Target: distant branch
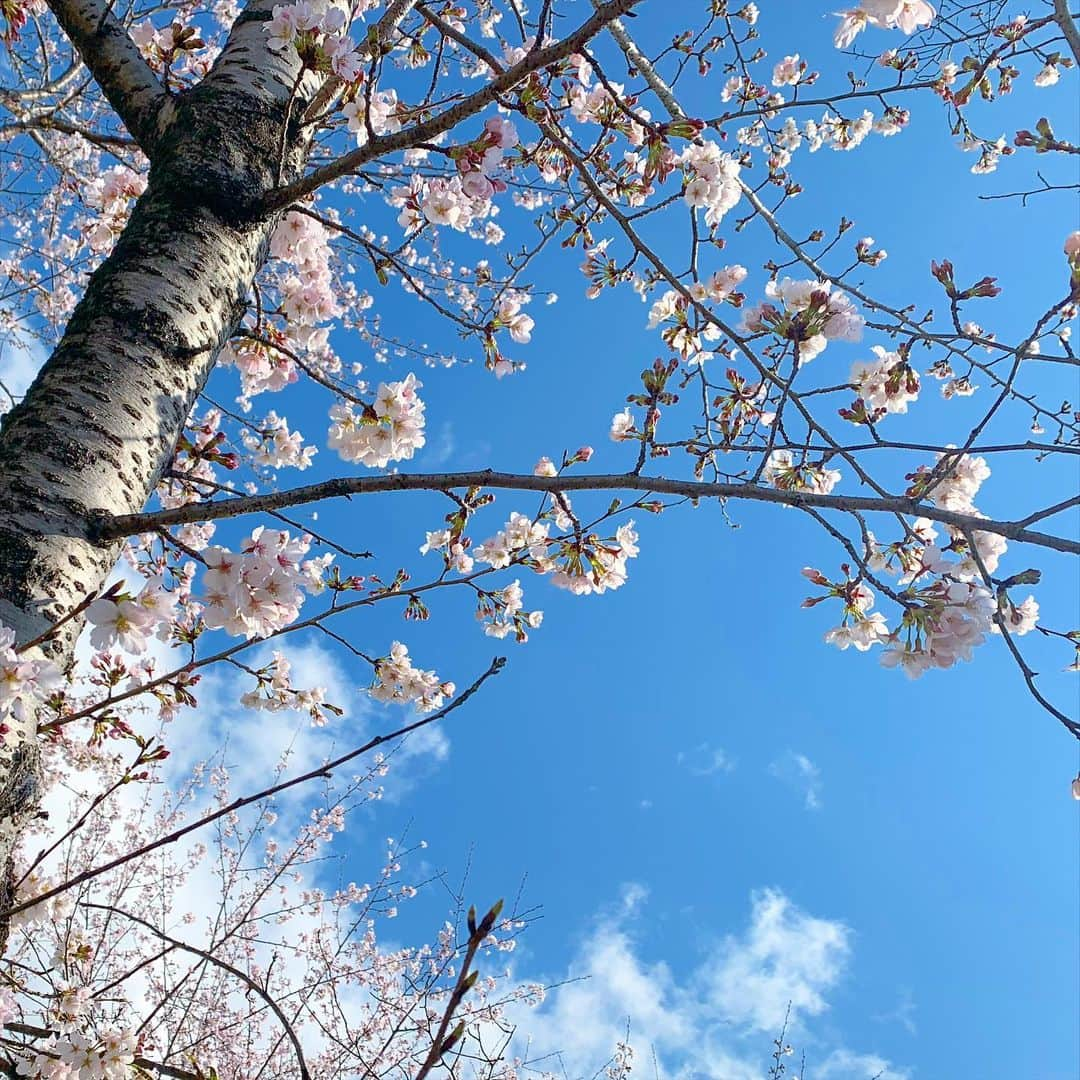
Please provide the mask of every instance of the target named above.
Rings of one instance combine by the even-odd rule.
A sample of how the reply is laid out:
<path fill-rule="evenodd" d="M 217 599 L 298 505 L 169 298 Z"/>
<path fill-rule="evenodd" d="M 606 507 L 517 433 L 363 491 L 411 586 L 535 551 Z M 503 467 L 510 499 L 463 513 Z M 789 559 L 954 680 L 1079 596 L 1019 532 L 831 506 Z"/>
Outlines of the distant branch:
<path fill-rule="evenodd" d="M 334 770 L 378 746 L 436 722 L 457 709 L 473 696 L 488 679 L 498 674 L 505 665 L 505 658 L 495 657 L 486 671 L 444 708 L 387 734 L 376 736 L 363 745 L 304 774 L 275 784 L 252 795 L 237 799 L 192 822 L 99 866 L 83 871 L 59 885 L 14 905 L 11 909 L 0 913 L 0 919 L 8 920 L 13 915 L 30 908 L 151 852 L 170 845 L 213 822 L 231 815 L 248 806 L 315 779 L 330 777 Z"/>

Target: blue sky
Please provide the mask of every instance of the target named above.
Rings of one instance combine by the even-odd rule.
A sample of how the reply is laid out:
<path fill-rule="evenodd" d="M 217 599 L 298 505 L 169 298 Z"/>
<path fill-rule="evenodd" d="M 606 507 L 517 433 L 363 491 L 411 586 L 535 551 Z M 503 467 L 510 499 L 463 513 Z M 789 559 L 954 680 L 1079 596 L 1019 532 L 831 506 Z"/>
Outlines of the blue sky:
<path fill-rule="evenodd" d="M 387 800 L 349 832 L 344 880 L 375 866 L 386 835 L 427 839 L 424 871 L 444 870 L 479 906 L 502 895 L 543 909 L 514 956 L 517 973 L 553 982 L 588 973 L 593 979 L 556 992 L 532 1023 L 544 1050 L 564 1047 L 570 1076 L 614 1022 L 652 1039 L 668 1074 L 703 1080 L 738 1080 L 748 1059 L 764 1070 L 779 1006 L 796 1000 L 794 1041 L 808 1053 L 810 1079 L 978 1077 L 982 1080 L 1069 1080 L 1078 1061 L 1080 829 L 1067 786 L 1080 760 L 1076 744 L 1031 700 L 1001 642 L 988 643 L 970 664 L 911 683 L 867 656 L 829 650 L 819 639 L 833 622 L 827 609 L 801 610 L 806 563 L 834 572 L 841 553 L 797 512 L 732 503 L 727 520 L 716 505 L 638 521 L 642 548 L 621 591 L 577 599 L 521 574 L 528 605 L 544 608 L 545 622 L 524 647 L 483 637 L 465 597 L 438 597 L 429 624 L 404 623 L 382 605 L 336 626 L 373 655 L 402 638 L 418 663 L 466 685 L 497 652 L 510 656 L 508 670 L 402 763 Z M 1004 338 L 1020 336 L 1064 286 L 1063 237 L 1080 223 L 1070 194 L 988 203 L 975 197 L 1025 186 L 1032 158 L 1009 158 L 992 177 L 972 177 L 935 102 L 910 103 L 916 116 L 911 131 L 851 154 L 798 155 L 797 174 L 807 191 L 788 218 L 794 231 L 853 217 L 852 239 L 871 234 L 891 255 L 870 281 L 889 300 L 941 303 L 928 274 L 930 259 L 952 258 L 960 278 L 999 277 L 1006 295 L 986 308 L 986 324 Z M 597 472 L 630 467 L 633 451 L 607 442 L 608 423 L 660 347 L 632 293 L 586 302 L 578 250 L 547 254 L 531 277 L 560 294 L 557 306 L 536 308 L 533 344 L 515 349 L 528 371 L 497 382 L 479 365 L 417 372 L 424 381 L 430 445 L 402 471 L 488 467 L 528 471 L 539 456 L 592 443 Z M 395 494 L 318 507 L 320 531 L 376 552 L 380 574 L 403 564 L 421 573 L 416 550 L 450 507 L 441 496 Z M 799 51 L 836 86 L 849 63 L 831 49 L 828 4 L 786 5 L 783 21 L 765 14 L 759 29 L 772 56 Z M 302 670 L 334 681 L 350 714 L 328 737 L 344 745 L 399 718 L 360 703 L 369 674 L 309 641 Z M 978 501 L 985 513 L 1010 517 L 1048 491 L 1075 491 L 1076 468 L 997 464 Z M 1022 93 L 983 112 L 994 136 L 1027 125 L 1052 106 L 1060 133 L 1077 130 L 1073 79 L 1052 90 Z M 929 379 L 915 416 L 889 430 L 959 439 L 985 398 L 942 403 Z M 1047 623 L 1065 631 L 1079 625 L 1077 568 L 1038 555 L 1046 583 L 1035 591 Z M 393 286 L 375 292 L 386 326 L 452 348 L 453 336 Z M 308 386 L 294 396 L 257 399 L 254 416 L 274 407 L 316 443 L 325 423 L 326 396 Z M 723 255 L 750 267 L 747 294 L 760 298 L 772 244 L 762 229 L 748 229 Z M 1070 657 L 1033 641 L 1045 693 L 1075 711 L 1078 676 L 1058 673 Z M 421 940 L 440 924 L 447 896 L 433 886 L 403 914 L 401 934 Z M 537 500 L 502 493 L 471 534 L 482 539 Z M 860 347 L 832 347 L 814 363 L 843 374 L 877 339 L 869 333 Z M 349 471 L 324 448 L 303 481 Z M 221 401 L 237 392 L 235 372 L 218 372 L 210 390 Z M 639 23 L 647 40 L 670 29 L 647 4 Z M 1013 547 L 1004 566 L 1016 573 L 1034 559 Z M 1080 394 L 1064 374 L 1046 399 Z M 398 361 L 372 377 L 402 377 L 406 362 Z M 609 499 L 580 497 L 574 505 L 602 508 Z M 1025 421 L 1013 414 L 1012 437 L 1025 437 Z M 869 48 L 901 43 L 881 33 Z M 1056 527 L 1075 534 L 1076 516 Z"/>
<path fill-rule="evenodd" d="M 576 600 L 524 579 L 528 599 L 545 607 L 546 622 L 475 706 L 448 723 L 449 755 L 404 799 L 380 810 L 380 824 L 412 822 L 451 877 L 468 857 L 470 898 L 514 894 L 523 880 L 525 902 L 543 904 L 543 919 L 528 930 L 519 963 L 554 980 L 589 970 L 615 988 L 578 1003 L 576 1022 L 618 1011 L 617 986 L 632 983 L 626 969 L 599 962 L 600 944 L 620 936 L 640 965 L 667 964 L 673 985 L 696 986 L 702 967 L 723 968 L 724 944 L 746 946 L 753 895 L 771 887 L 811 916 L 849 927 L 848 950 L 834 977 L 820 979 L 828 1009 L 804 1018 L 797 1035 L 809 1053 L 809 1076 L 870 1077 L 887 1063 L 901 1076 L 1061 1080 L 1075 1076 L 1078 1047 L 1078 824 L 1068 789 L 1078 749 L 1030 699 L 999 642 L 988 644 L 969 665 L 911 683 L 867 657 L 827 650 L 819 637 L 831 623 L 825 610 L 802 611 L 801 565 L 837 566 L 837 551 L 794 512 L 733 505 L 730 528 L 715 505 L 641 522 L 642 549 L 625 590 Z M 952 258 L 962 277 L 998 276 L 1008 299 L 985 310 L 1000 336 L 1020 334 L 1062 286 L 1061 239 L 1078 221 L 1069 195 L 1005 202 L 980 202 L 975 195 L 1018 189 L 1030 173 L 1031 159 L 1009 158 L 993 177 L 973 177 L 932 100 L 917 110 L 913 130 L 850 156 L 824 151 L 798 162 L 807 193 L 794 209 L 793 230 L 849 216 L 891 254 L 872 282 L 888 298 L 940 304 L 927 275 L 930 259 Z M 575 256 L 559 253 L 534 277 L 560 292 L 559 305 L 539 310 L 526 373 L 497 383 L 477 369 L 426 373 L 433 444 L 414 464 L 528 469 L 538 456 L 591 442 L 598 471 L 628 466 L 630 452 L 605 443 L 606 424 L 659 344 L 643 334 L 646 311 L 632 295 L 585 302 Z M 440 499 L 390 497 L 321 510 L 321 525 L 379 519 L 379 551 L 416 545 L 444 512 Z M 461 680 L 484 666 L 493 644 L 464 627 L 448 598 L 428 625 L 407 627 L 413 654 Z M 803 6 L 782 28 L 765 15 L 760 28 L 774 56 L 796 50 L 837 77 L 847 68 L 827 43 L 832 24 Z M 1068 85 L 1034 101 L 1029 91 L 985 111 L 992 136 L 1032 124 L 1034 109 L 1055 107 L 1061 130 L 1077 118 Z M 985 487 L 979 506 L 1006 516 L 1050 486 L 1052 474 L 1002 465 Z M 1035 593 L 1051 626 L 1077 623 L 1076 568 L 1048 562 L 1046 585 Z M 660 1044 L 660 1060 L 675 1071 L 683 1037 L 695 1077 L 733 1076 L 716 1047 L 704 1051 L 700 1026 Z M 726 1004 L 707 997 L 724 1047 L 764 1062 L 771 1034 L 748 1031 Z M 929 384 L 908 432 L 957 431 L 962 402 L 941 403 Z M 1077 703 L 1076 677 L 1055 673 L 1069 659 L 1058 652 L 1043 665 L 1045 686 L 1067 710 Z M 773 253 L 761 231 L 747 230 L 724 254 L 752 266 Z M 811 946 L 799 936 L 776 970 L 799 991 L 799 955 Z M 531 501 L 500 493 L 489 531 Z M 374 616 L 356 631 L 366 638 L 400 633 Z M 620 901 L 630 882 L 645 891 L 628 916 Z M 1053 477 L 1056 491 L 1075 490 L 1076 468 Z M 847 365 L 856 350 L 815 362 Z M 1014 549 L 1009 568 L 1029 565 Z"/>

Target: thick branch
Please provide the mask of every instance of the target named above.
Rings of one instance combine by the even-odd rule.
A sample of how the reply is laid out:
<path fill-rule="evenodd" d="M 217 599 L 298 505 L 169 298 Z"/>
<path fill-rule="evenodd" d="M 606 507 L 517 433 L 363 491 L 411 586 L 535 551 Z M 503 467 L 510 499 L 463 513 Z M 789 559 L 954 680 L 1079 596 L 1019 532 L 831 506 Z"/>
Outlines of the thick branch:
<path fill-rule="evenodd" d="M 549 46 L 533 50 L 520 62 L 494 78 L 482 89 L 470 95 L 428 120 L 388 135 L 374 137 L 356 150 L 314 171 L 300 180 L 270 193 L 266 201 L 267 210 L 279 210 L 309 195 L 324 185 L 356 171 L 368 162 L 423 142 L 428 142 L 479 112 L 514 87 L 530 74 L 566 58 L 578 50 L 614 19 L 630 10 L 639 0 L 611 0 L 597 6 L 595 14 L 567 37 Z"/>
<path fill-rule="evenodd" d="M 114 148 L 129 148 L 135 145 L 134 140 L 127 136 L 95 131 L 82 125 L 70 123 L 56 118 L 50 114 L 15 119 L 0 125 L 0 138 L 9 133 L 25 131 L 55 131 L 68 135 L 76 135 L 103 149 L 110 150 Z"/>
<path fill-rule="evenodd" d="M 161 131 L 164 107 L 171 99 L 118 19 L 112 14 L 111 5 L 103 0 L 49 0 L 49 7 L 111 105 L 145 154 L 150 158 Z"/>
<path fill-rule="evenodd" d="M 718 483 L 643 476 L 634 473 L 565 475 L 553 477 L 483 471 L 470 472 L 343 477 L 278 492 L 231 498 L 217 502 L 189 504 L 172 509 L 100 519 L 96 535 L 104 542 L 176 525 L 216 520 L 284 508 L 326 499 L 381 492 L 428 490 L 441 491 L 457 488 L 479 487 L 549 492 L 620 490 L 700 498 L 740 499 L 796 507 L 813 507 L 838 511 L 883 512 L 920 516 L 957 528 L 1000 535 L 1008 539 L 1073 554 L 1080 554 L 1080 541 L 1029 530 L 1022 523 L 995 520 L 947 510 L 905 496 L 881 496 L 827 495 L 765 487 L 744 483 Z"/>
<path fill-rule="evenodd" d="M 1080 31 L 1069 11 L 1068 0 L 1054 0 L 1054 17 L 1069 45 L 1076 63 L 1080 66 Z"/>

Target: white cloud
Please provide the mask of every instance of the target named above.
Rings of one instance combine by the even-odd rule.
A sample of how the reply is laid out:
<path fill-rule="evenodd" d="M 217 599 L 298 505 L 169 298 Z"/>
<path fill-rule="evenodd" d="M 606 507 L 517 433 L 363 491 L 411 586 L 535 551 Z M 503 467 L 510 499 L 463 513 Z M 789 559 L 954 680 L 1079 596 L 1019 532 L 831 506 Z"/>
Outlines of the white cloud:
<path fill-rule="evenodd" d="M 844 977 L 850 955 L 850 931 L 842 922 L 810 916 L 777 889 L 753 893 L 749 921 L 743 931 L 720 939 L 697 968 L 684 975 L 673 970 L 666 958 L 648 958 L 636 935 L 646 908 L 646 891 L 640 886 L 625 886 L 616 908 L 600 915 L 582 941 L 575 958 L 542 1007 L 514 1016 L 520 1027 L 517 1048 L 536 1069 L 547 1069 L 571 1079 L 595 1076 L 609 1060 L 617 1043 L 628 1036 L 641 1071 L 660 1080 L 763 1080 L 772 1043 L 789 1011 L 788 1038 L 823 1063 L 806 1080 L 863 1080 L 875 1074 L 858 1071 L 876 1064 L 882 1080 L 909 1080 L 909 1074 L 872 1054 L 861 1054 L 834 1045 L 821 1045 L 806 1022 L 828 1009 L 827 996 Z"/>
<path fill-rule="evenodd" d="M 803 795 L 805 807 L 810 810 L 819 810 L 822 806 L 821 796 L 822 784 L 820 768 L 805 755 L 790 750 L 769 765 L 769 773 Z"/>
<path fill-rule="evenodd" d="M 797 1024 L 803 1014 L 818 1015 L 828 1007 L 823 994 L 840 980 L 848 958 L 850 932 L 842 923 L 813 917 L 800 910 L 781 892 L 769 888 L 753 895 L 750 927 L 745 935 L 724 939 L 709 978 L 711 1000 L 727 1021 L 764 1032 L 779 1029 L 790 1001 L 792 1021 Z"/>

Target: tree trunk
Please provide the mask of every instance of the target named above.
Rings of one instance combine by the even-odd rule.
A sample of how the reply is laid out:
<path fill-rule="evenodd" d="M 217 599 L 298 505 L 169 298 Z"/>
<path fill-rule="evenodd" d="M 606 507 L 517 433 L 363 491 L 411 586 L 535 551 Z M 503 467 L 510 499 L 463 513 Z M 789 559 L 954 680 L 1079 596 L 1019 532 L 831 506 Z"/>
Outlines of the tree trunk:
<path fill-rule="evenodd" d="M 306 140 L 293 123 L 283 150 L 285 116 L 301 116 L 316 87 L 310 75 L 301 81 L 292 110 L 288 106 L 300 73 L 296 55 L 278 56 L 265 48 L 267 12 L 249 9 L 240 18 L 212 72 L 197 87 L 155 109 L 156 125 L 148 184 L 112 254 L 93 275 L 61 341 L 20 404 L 5 419 L 0 430 L 0 622 L 13 629 L 19 642 L 31 641 L 101 588 L 118 556 L 119 544 L 94 542 L 93 523 L 96 515 L 130 513 L 143 508 L 169 461 L 193 405 L 242 314 L 276 219 L 260 209 L 266 191 L 299 175 L 306 152 Z M 0 913 L 11 907 L 12 853 L 23 824 L 35 813 L 43 783 L 33 731 L 10 731 L 0 752 Z M 72 620 L 44 649 L 55 661 L 69 665 L 81 620 Z M 8 919 L 0 914 L 0 954 L 6 944 Z M 90 48 L 82 49 L 85 61 L 94 69 Z"/>

